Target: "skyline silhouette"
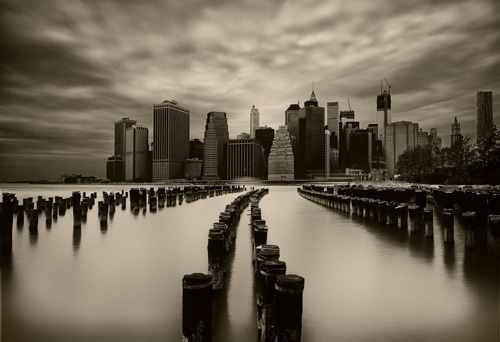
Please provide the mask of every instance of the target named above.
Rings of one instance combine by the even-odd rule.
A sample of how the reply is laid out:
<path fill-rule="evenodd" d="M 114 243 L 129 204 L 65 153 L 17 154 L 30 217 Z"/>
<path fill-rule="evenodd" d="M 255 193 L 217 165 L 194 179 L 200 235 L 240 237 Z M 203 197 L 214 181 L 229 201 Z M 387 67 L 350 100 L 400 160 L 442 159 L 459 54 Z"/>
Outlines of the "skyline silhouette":
<path fill-rule="evenodd" d="M 0 89 L 0 180 L 56 178 L 63 173 L 72 172 L 105 177 L 103 162 L 113 151 L 113 123 L 123 117 L 130 117 L 152 132 L 153 104 L 166 100 L 176 100 L 191 111 L 190 138 L 202 139 L 206 115 L 210 110 L 227 112 L 230 137 L 249 131 L 249 115 L 253 104 L 260 110 L 260 124 L 275 128 L 284 123 L 284 110 L 299 97 L 301 105 L 309 97 L 312 80 L 320 106 L 326 107 L 328 101 L 338 101 L 341 110 L 348 110 L 348 99 L 362 128 L 376 121 L 376 97 L 379 92 L 380 80 L 386 77 L 392 85 L 392 121 L 416 121 L 425 132 L 436 126 L 445 146 L 450 145 L 451 126 L 455 117 L 460 121 L 462 135 L 476 139 L 475 95 L 477 90 L 493 91 L 493 120 L 498 125 L 500 51 L 497 33 L 500 27 L 499 6 L 495 1 L 465 1 L 436 4 L 430 1 L 408 4 L 385 1 L 374 3 L 337 1 L 209 2 L 157 2 L 146 5 L 136 1 L 74 2 L 66 4 L 54 1 L 34 2 L 6 0 L 0 7 L 2 53 L 0 59 L 3 83 Z"/>

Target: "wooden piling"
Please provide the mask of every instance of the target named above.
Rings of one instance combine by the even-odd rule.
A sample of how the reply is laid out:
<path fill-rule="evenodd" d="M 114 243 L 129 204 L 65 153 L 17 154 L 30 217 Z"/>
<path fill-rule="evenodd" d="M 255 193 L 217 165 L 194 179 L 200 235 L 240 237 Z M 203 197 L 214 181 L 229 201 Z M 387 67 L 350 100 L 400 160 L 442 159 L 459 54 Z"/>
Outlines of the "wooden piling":
<path fill-rule="evenodd" d="M 444 243 L 449 244 L 453 244 L 454 242 L 454 209 L 448 208 L 444 208 L 443 211 L 443 239 Z"/>
<path fill-rule="evenodd" d="M 425 235 L 425 236 L 429 238 L 433 238 L 434 233 L 433 222 L 433 210 L 431 209 L 424 209 L 423 215 L 424 215 Z"/>
<path fill-rule="evenodd" d="M 25 214 L 24 205 L 18 205 L 17 215 L 16 220 L 16 224 L 18 227 L 22 227 L 24 224 L 24 218 Z"/>
<path fill-rule="evenodd" d="M 398 228 L 403 229 L 407 229 L 408 227 L 408 204 L 404 203 L 400 203 L 396 208 L 397 217 L 398 225 L 397 223 Z"/>
<path fill-rule="evenodd" d="M 200 273 L 192 273 L 194 274 L 184 275 L 182 282 L 183 289 L 182 312 L 182 325 L 183 341 L 188 342 L 212 342 L 212 301 L 213 293 L 212 276 Z"/>
<path fill-rule="evenodd" d="M 5 193 L 2 196 L 2 202 L 0 205 L 0 249 L 10 249 L 12 245 L 12 229 L 13 223 L 14 207 L 9 194 Z"/>
<path fill-rule="evenodd" d="M 286 263 L 283 261 L 266 261 L 261 264 L 257 280 L 257 307 L 258 319 L 257 323 L 259 332 L 259 342 L 274 341 L 275 339 L 275 284 L 277 275 L 286 274 Z"/>
<path fill-rule="evenodd" d="M 410 221 L 410 232 L 418 232 L 420 227 L 419 226 L 417 219 L 417 212 L 419 208 L 417 205 L 409 205 L 408 208 L 409 217 Z"/>
<path fill-rule="evenodd" d="M 464 213 L 463 212 L 462 217 L 464 222 L 465 238 L 465 247 L 468 248 L 475 248 L 476 246 L 477 235 L 476 212 L 470 211 L 468 211 Z"/>
<path fill-rule="evenodd" d="M 208 236 L 208 244 L 207 248 L 208 254 L 208 272 L 212 276 L 213 290 L 219 290 L 223 289 L 224 285 L 225 256 L 225 250 L 224 235 L 222 230 L 218 229 L 210 229 Z"/>
<path fill-rule="evenodd" d="M 38 209 L 31 209 L 29 213 L 29 230 L 31 234 L 37 234 L 38 232 L 38 217 L 39 219 Z"/>
<path fill-rule="evenodd" d="M 487 240 L 488 248 L 496 257 L 500 257 L 500 215 L 488 215 L 488 219 Z"/>
<path fill-rule="evenodd" d="M 292 274 L 283 274 L 277 276 L 275 285 L 276 293 L 275 306 L 276 304 L 275 329 L 276 336 L 275 339 L 276 342 L 296 342 L 301 340 L 302 327 L 303 293 L 305 281 L 303 277 Z"/>
<path fill-rule="evenodd" d="M 78 204 L 73 206 L 73 226 L 76 227 L 81 227 L 82 217 L 82 208 L 80 204 Z"/>

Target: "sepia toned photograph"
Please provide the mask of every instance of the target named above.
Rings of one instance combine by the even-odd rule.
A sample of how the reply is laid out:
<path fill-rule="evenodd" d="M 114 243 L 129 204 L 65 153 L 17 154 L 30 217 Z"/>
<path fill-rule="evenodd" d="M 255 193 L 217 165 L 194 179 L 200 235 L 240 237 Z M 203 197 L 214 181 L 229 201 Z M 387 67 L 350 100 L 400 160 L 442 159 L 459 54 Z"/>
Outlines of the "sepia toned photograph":
<path fill-rule="evenodd" d="M 500 341 L 500 145 L 500 2 L 492 0 L 418 1 L 372 0 L 182 0 L 1 0 L 0 5 L 0 303 L 0 342 L 176 341 L 197 342 L 436 341 Z"/>

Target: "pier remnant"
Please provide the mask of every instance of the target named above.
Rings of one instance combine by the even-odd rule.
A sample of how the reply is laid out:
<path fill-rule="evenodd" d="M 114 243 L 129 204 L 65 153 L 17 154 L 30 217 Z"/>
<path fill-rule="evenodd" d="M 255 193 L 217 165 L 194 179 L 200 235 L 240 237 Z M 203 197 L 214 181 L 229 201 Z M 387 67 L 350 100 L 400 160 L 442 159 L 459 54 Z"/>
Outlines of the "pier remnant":
<path fill-rule="evenodd" d="M 190 342 L 208 342 L 212 341 L 212 303 L 213 291 L 212 276 L 200 273 L 193 273 L 184 276 L 182 282 L 183 289 L 182 310 L 182 325 L 183 341 Z"/>
<path fill-rule="evenodd" d="M 305 281 L 303 277 L 292 274 L 282 274 L 276 276 L 275 290 L 276 288 L 276 298 L 275 302 L 276 308 L 275 324 L 276 342 L 295 342 L 301 340 L 302 326 L 303 296 L 304 285 Z"/>

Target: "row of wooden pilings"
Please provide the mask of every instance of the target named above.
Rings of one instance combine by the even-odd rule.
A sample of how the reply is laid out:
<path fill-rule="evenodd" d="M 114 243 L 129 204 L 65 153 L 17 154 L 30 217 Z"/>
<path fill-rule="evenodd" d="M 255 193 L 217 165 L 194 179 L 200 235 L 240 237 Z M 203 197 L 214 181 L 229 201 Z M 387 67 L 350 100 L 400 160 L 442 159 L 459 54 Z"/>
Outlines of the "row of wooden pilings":
<path fill-rule="evenodd" d="M 414 188 L 397 189 L 368 187 L 326 186 L 307 185 L 297 189 L 298 193 L 303 197 L 326 206 L 345 212 L 372 219 L 380 223 L 408 230 L 413 233 L 425 230 L 425 236 L 431 239 L 434 235 L 433 218 L 433 210 L 426 207 L 427 203 L 428 191 Z M 495 206 L 498 201 L 498 194 L 493 194 L 486 196 L 478 194 L 479 198 L 486 200 L 480 208 L 472 202 L 476 198 L 472 197 L 467 201 L 461 202 L 462 208 L 477 208 L 479 212 L 473 211 L 459 211 L 464 222 L 465 236 L 465 248 L 475 248 L 478 243 L 487 242 L 489 248 L 495 256 L 500 256 L 500 215 L 495 214 L 495 210 L 500 210 L 500 206 Z M 443 240 L 445 244 L 454 244 L 454 219 L 456 208 L 453 208 L 452 201 L 447 194 L 439 191 L 431 191 L 437 205 L 438 212 L 442 217 L 442 228 Z"/>
<path fill-rule="evenodd" d="M 241 216 L 242 211 L 247 207 L 251 197 L 257 190 L 252 190 L 236 197 L 230 204 L 226 205 L 225 210 L 219 214 L 219 221 L 212 224 L 213 228 L 209 229 L 207 250 L 208 254 L 208 274 L 202 273 L 185 274 L 182 280 L 183 291 L 182 310 L 182 327 L 183 341 L 195 342 L 208 341 L 212 341 L 212 303 L 213 291 L 218 291 L 223 289 L 224 285 L 224 275 L 227 271 L 227 257 L 233 247 L 236 236 L 236 229 Z"/>
<path fill-rule="evenodd" d="M 72 191 L 72 195 L 68 197 L 57 196 L 46 198 L 42 196 L 24 198 L 20 202 L 14 194 L 3 193 L 0 205 L 0 242 L 7 247 L 3 250 L 11 251 L 13 222 L 15 215 L 17 228 L 21 228 L 28 220 L 30 234 L 37 235 L 40 217 L 45 213 L 45 225 L 47 229 L 51 228 L 53 223 L 57 222 L 59 216 L 65 216 L 67 210 L 71 210 L 73 215 L 73 227 L 76 233 L 87 220 L 88 213 L 96 203 L 97 192 L 88 193 L 77 191 Z M 113 218 L 117 207 L 126 210 L 127 197 L 130 198 L 130 209 L 135 215 L 141 209 L 145 211 L 149 203 L 150 211 L 155 212 L 157 208 L 175 206 L 177 202 L 181 204 L 184 199 L 190 202 L 230 193 L 242 192 L 246 188 L 241 185 L 202 185 L 198 186 L 171 187 L 167 189 L 163 187 L 156 188 L 133 188 L 128 192 L 123 191 L 114 193 L 103 191 L 101 200 L 97 202 L 99 223 L 102 231 L 107 229 L 108 219 Z"/>
<path fill-rule="evenodd" d="M 254 195 L 251 199 L 251 224 L 254 268 L 257 287 L 256 294 L 258 341 L 263 342 L 285 341 L 296 342 L 301 340 L 302 332 L 302 316 L 303 294 L 305 281 L 303 277 L 295 274 L 286 274 L 287 267 L 285 261 L 280 260 L 280 249 L 278 245 L 268 244 L 267 237 L 268 229 L 266 221 L 262 219 L 262 214 L 259 204 L 261 197 L 267 194 L 267 190 Z"/>

